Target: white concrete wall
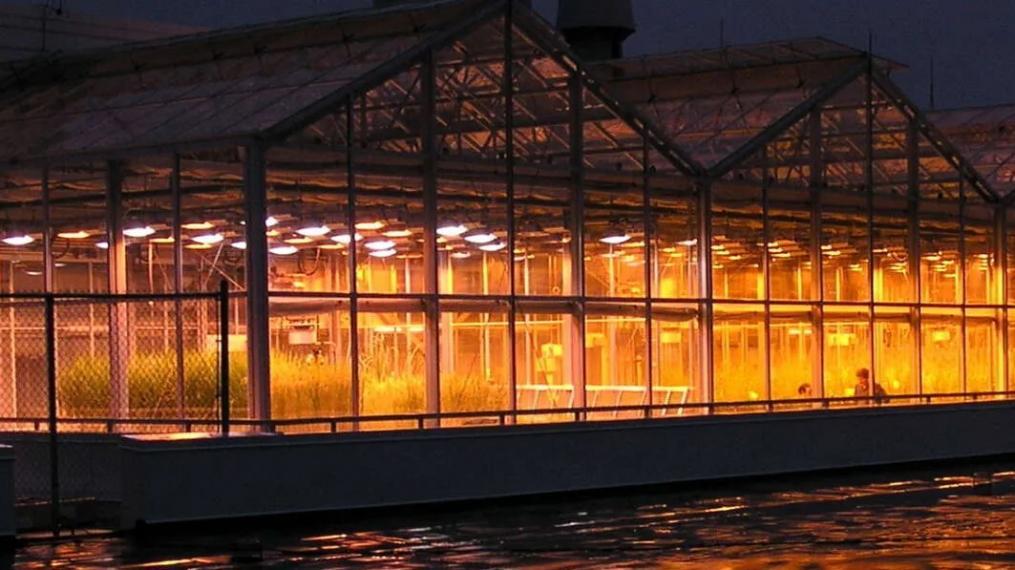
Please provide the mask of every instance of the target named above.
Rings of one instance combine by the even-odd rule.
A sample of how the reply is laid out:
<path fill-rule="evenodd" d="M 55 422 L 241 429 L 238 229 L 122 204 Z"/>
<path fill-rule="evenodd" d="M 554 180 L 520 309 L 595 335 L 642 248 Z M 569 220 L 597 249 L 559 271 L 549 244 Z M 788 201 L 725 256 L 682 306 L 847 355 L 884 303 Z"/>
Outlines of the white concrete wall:
<path fill-rule="evenodd" d="M 16 526 L 14 510 L 15 501 L 14 486 L 14 454 L 12 448 L 5 446 L 0 446 L 0 543 L 10 543 L 16 534 Z"/>
<path fill-rule="evenodd" d="M 868 466 L 1015 454 L 1015 403 L 939 407 L 865 409 L 758 416 L 733 416 L 661 421 L 449 430 L 425 432 L 329 436 L 249 437 L 179 441 L 125 440 L 123 447 L 123 524 L 129 528 L 138 522 L 161 523 L 481 499 Z"/>

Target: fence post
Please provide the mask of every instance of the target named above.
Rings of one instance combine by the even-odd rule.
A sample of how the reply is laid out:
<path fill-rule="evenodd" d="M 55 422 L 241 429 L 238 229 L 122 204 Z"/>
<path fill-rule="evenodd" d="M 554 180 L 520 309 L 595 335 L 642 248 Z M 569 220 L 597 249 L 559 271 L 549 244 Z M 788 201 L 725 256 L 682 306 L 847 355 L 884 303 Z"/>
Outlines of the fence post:
<path fill-rule="evenodd" d="M 50 478 L 50 502 L 52 531 L 55 536 L 59 536 L 60 528 L 59 520 L 60 504 L 59 458 L 57 428 L 57 381 L 56 358 L 55 317 L 55 302 L 52 294 L 46 294 L 45 299 L 45 343 L 47 374 L 47 389 L 48 411 L 49 442 Z"/>
<path fill-rule="evenodd" d="M 230 431 L 230 408 L 231 400 L 230 396 L 229 345 L 229 283 L 224 279 L 220 282 L 219 300 L 220 364 L 220 378 L 221 432 L 222 436 L 228 436 Z"/>

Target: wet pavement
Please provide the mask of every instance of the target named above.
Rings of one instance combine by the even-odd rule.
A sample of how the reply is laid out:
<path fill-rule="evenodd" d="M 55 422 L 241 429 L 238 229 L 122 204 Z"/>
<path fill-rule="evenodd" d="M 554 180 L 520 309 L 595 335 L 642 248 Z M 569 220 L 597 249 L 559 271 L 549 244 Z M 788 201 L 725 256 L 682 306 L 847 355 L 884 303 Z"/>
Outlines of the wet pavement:
<path fill-rule="evenodd" d="M 82 536 L 55 541 L 33 541 L 20 545 L 13 560 L 14 568 L 358 568 L 524 568 L 529 569 L 640 568 L 760 570 L 765 569 L 876 569 L 899 570 L 1015 568 L 1015 463 L 966 465 L 925 471 L 902 471 L 705 485 L 661 491 L 487 506 L 438 512 L 423 508 L 394 514 L 286 520 L 228 529 L 213 526 L 136 536 Z"/>

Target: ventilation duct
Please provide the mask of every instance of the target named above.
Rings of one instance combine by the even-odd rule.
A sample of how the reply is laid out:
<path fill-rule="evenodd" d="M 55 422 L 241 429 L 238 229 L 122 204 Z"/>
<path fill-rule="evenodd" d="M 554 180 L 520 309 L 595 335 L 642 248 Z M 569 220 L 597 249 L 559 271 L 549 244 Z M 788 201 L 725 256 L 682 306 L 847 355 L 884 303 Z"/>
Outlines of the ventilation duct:
<path fill-rule="evenodd" d="M 623 43 L 636 29 L 631 0 L 560 0 L 557 25 L 560 30 L 577 55 L 587 61 L 597 61 L 623 57 Z"/>

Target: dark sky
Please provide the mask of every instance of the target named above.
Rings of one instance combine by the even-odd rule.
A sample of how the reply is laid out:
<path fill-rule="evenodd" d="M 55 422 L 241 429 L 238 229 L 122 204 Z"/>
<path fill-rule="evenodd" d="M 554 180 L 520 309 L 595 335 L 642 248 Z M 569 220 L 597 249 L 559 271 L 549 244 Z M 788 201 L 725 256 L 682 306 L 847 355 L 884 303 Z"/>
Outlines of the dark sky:
<path fill-rule="evenodd" d="M 820 35 L 862 48 L 867 44 L 868 31 L 873 31 L 875 52 L 907 64 L 911 68 L 896 77 L 910 95 L 923 105 L 929 102 L 930 59 L 936 59 L 938 108 L 1015 102 L 1015 0 L 633 0 L 640 29 L 627 45 L 629 55 L 718 46 L 720 21 L 724 20 L 727 43 L 743 43 Z M 371 0 L 63 0 L 66 10 L 127 19 L 144 19 L 210 27 L 228 26 L 368 6 Z M 539 12 L 553 21 L 557 0 L 533 0 Z"/>

